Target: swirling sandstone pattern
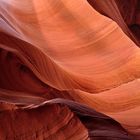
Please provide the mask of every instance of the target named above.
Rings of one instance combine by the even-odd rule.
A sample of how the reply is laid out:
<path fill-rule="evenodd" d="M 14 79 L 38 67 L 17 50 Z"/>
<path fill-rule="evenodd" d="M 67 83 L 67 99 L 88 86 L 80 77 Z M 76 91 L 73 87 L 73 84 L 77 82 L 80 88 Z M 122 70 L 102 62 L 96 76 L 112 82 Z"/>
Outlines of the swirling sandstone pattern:
<path fill-rule="evenodd" d="M 0 140 L 90 140 L 140 140 L 140 82 L 140 51 L 139 47 L 140 39 L 139 33 L 140 25 L 140 10 L 138 5 L 140 5 L 139 0 L 47 0 L 0 0 L 0 102 Z"/>

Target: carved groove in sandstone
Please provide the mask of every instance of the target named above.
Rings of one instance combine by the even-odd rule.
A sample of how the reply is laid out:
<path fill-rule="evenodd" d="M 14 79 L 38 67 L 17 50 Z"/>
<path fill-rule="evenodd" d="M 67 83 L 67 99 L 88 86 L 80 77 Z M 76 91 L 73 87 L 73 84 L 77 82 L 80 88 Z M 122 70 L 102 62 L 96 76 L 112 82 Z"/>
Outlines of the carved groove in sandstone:
<path fill-rule="evenodd" d="M 55 0 L 27 0 L 23 1 L 13 0 L 0 0 L 0 102 L 0 140 L 41 140 L 45 139 L 50 140 L 61 140 L 65 139 L 76 140 L 88 140 L 86 139 L 100 140 L 107 139 L 112 140 L 119 139 L 126 140 L 135 139 L 140 139 L 140 97 L 139 93 L 140 89 L 140 51 L 139 46 L 140 38 L 139 34 L 140 24 L 140 10 L 138 5 L 140 5 L 138 0 Z"/>

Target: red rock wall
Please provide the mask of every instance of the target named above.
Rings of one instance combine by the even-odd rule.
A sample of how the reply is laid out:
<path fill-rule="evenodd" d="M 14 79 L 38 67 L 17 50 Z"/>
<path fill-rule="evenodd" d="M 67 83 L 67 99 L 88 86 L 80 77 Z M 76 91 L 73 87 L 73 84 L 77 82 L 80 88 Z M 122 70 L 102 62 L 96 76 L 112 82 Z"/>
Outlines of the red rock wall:
<path fill-rule="evenodd" d="M 85 140 L 89 139 L 98 140 L 119 140 L 117 139 L 127 140 L 134 139 L 132 140 L 140 139 L 140 98 L 139 94 L 140 88 L 140 83 L 139 79 L 140 75 L 139 25 L 139 1 L 137 0 L 84 0 L 39 0 L 41 1 L 31 0 L 20 1 L 14 0 L 1 0 L 0 3 L 0 102 L 0 140 L 58 140 Z"/>

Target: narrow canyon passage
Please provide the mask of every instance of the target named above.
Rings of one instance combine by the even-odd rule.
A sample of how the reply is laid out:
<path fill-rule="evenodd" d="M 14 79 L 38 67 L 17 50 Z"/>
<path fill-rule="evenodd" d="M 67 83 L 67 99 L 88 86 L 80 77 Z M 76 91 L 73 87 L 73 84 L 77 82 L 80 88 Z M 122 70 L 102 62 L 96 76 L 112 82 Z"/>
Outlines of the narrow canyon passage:
<path fill-rule="evenodd" d="M 140 4 L 139 0 L 48 0 L 26 0 L 22 1 L 16 0 L 0 0 L 0 140 L 93 140 L 139 140 L 140 138 L 140 53 Z"/>

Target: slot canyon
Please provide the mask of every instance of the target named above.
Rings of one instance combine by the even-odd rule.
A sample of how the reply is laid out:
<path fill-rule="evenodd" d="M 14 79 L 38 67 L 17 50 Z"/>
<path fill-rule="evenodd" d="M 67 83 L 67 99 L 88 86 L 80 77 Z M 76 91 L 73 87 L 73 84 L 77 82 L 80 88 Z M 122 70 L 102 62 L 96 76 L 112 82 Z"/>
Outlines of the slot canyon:
<path fill-rule="evenodd" d="M 140 140 L 140 47 L 140 0 L 0 0 L 0 140 Z"/>

